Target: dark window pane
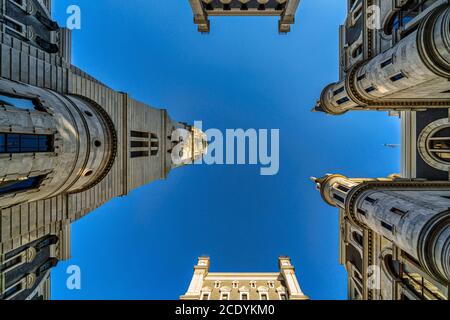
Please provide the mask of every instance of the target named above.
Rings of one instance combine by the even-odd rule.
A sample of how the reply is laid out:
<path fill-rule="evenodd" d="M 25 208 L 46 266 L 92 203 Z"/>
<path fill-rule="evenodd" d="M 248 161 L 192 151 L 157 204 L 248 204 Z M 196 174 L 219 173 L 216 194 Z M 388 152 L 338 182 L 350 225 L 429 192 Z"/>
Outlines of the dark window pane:
<path fill-rule="evenodd" d="M 3 153 L 6 151 L 5 146 L 6 146 L 5 139 L 5 137 L 6 139 L 5 134 L 0 134 L 0 153 L 4 152 Z"/>
<path fill-rule="evenodd" d="M 39 140 L 39 137 L 35 135 L 23 135 L 21 136 L 20 147 L 20 151 L 23 152 L 33 152 L 38 151 Z"/>
<path fill-rule="evenodd" d="M 8 134 L 7 137 L 7 152 L 14 153 L 16 153 L 20 151 L 20 135 L 18 134 Z"/>
<path fill-rule="evenodd" d="M 147 138 L 149 137 L 149 133 L 148 132 L 132 131 L 131 132 L 131 137 L 142 138 Z"/>
<path fill-rule="evenodd" d="M 22 134 L 0 134 L 0 153 L 25 153 L 48 152 L 53 152 L 53 137 L 50 135 L 44 135 Z"/>
<path fill-rule="evenodd" d="M 385 228 L 390 231 L 393 231 L 393 226 L 383 221 L 381 221 L 381 225 Z"/>
<path fill-rule="evenodd" d="M 50 136 L 39 136 L 39 143 L 38 152 L 51 152 L 53 151 L 52 144 L 52 137 Z"/>
<path fill-rule="evenodd" d="M 45 176 L 36 176 L 38 177 L 34 177 L 23 180 L 19 180 L 0 184 L 0 195 L 2 195 L 19 191 L 23 191 L 36 188 L 38 187 L 44 177 Z"/>
<path fill-rule="evenodd" d="M 3 95 L 0 95 L 0 105 L 4 105 L 13 106 L 17 108 L 19 108 L 27 110 L 31 110 L 35 109 L 35 105 L 32 100 L 27 99 L 15 98 Z"/>
<path fill-rule="evenodd" d="M 44 248 L 57 243 L 59 239 L 57 236 L 53 235 L 52 236 L 48 236 L 47 238 L 40 242 L 36 245 L 36 249 L 39 251 L 43 249 Z"/>
<path fill-rule="evenodd" d="M 0 271 L 3 271 L 8 269 L 20 263 L 21 263 L 22 259 L 21 256 L 19 256 L 17 257 L 12 259 L 2 265 L 0 265 Z"/>
<path fill-rule="evenodd" d="M 131 152 L 131 158 L 148 157 L 149 153 L 146 151 L 135 151 Z"/>
<path fill-rule="evenodd" d="M 131 147 L 134 148 L 147 148 L 149 146 L 149 142 L 147 141 L 131 141 Z"/>
<path fill-rule="evenodd" d="M 19 292 L 22 288 L 21 289 L 21 285 L 20 283 L 16 285 L 7 290 L 4 294 L 4 297 L 8 298 Z"/>

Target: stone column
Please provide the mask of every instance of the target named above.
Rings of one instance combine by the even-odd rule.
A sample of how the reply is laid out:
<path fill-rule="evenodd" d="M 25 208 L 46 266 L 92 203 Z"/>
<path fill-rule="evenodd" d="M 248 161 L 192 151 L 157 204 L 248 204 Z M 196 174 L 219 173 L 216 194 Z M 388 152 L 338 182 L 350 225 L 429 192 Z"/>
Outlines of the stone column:
<path fill-rule="evenodd" d="M 434 10 L 421 21 L 419 28 L 401 40 L 389 50 L 360 65 L 356 65 L 347 74 L 345 80 L 330 85 L 323 90 L 319 104 L 315 110 L 322 111 L 332 114 L 342 114 L 352 109 L 359 108 L 377 109 L 381 108 L 420 109 L 433 107 L 430 101 L 436 102 L 436 107 L 449 106 L 448 97 L 444 93 L 448 88 L 448 78 L 450 78 L 450 4 L 443 4 Z M 433 93 L 428 90 L 417 90 L 414 94 L 414 101 L 401 93 L 404 91 L 433 81 Z"/>
<path fill-rule="evenodd" d="M 392 177 L 388 179 L 378 180 L 351 179 L 338 175 L 330 175 L 324 178 L 315 180 L 324 200 L 331 205 L 339 207 L 345 210 L 347 215 L 353 222 L 369 229 L 387 238 L 404 251 L 419 261 L 426 270 L 433 276 L 444 283 L 450 281 L 450 190 L 441 183 L 442 187 L 434 186 L 423 181 L 416 184 L 412 181 L 403 182 Z"/>
<path fill-rule="evenodd" d="M 15 134 L 30 138 L 42 136 L 46 138 L 47 147 L 38 151 L 27 152 L 26 147 L 19 150 L 4 149 L 0 155 L 0 183 L 13 183 L 40 176 L 38 185 L 33 185 L 32 190 L 16 190 L 0 194 L 0 208 L 24 202 L 40 200 L 66 192 L 77 192 L 92 186 L 108 172 L 114 160 L 117 144 L 115 130 L 109 117 L 101 107 L 80 97 L 62 95 L 58 93 L 28 85 L 1 79 L 0 84 L 0 99 L 3 103 L 0 107 L 0 133 L 13 138 Z M 23 141 L 19 139 L 10 141 Z"/>

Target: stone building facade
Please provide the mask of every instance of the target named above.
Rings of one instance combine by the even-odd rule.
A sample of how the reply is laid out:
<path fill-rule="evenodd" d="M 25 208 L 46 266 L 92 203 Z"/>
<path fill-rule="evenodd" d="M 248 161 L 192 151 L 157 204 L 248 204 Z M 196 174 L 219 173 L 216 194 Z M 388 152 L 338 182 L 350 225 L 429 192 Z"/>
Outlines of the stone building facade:
<path fill-rule="evenodd" d="M 346 22 L 340 29 L 340 80 L 326 87 L 323 91 L 315 110 L 337 115 L 352 110 L 419 110 L 450 107 L 450 91 L 448 86 L 450 55 L 450 29 L 449 25 L 450 13 L 449 3 L 445 0 L 429 0 L 425 1 L 415 0 L 348 0 L 348 14 Z"/>
<path fill-rule="evenodd" d="M 295 23 L 295 14 L 301 0 L 189 0 L 191 6 L 194 14 L 194 22 L 198 27 L 199 32 L 206 33 L 210 33 L 210 21 L 209 17 L 220 16 L 275 16 L 279 17 L 278 29 L 280 33 L 288 33 L 291 29 L 291 25 Z"/>
<path fill-rule="evenodd" d="M 279 271 L 272 273 L 228 273 L 210 272 L 210 259 L 207 257 L 200 257 L 197 264 L 194 268 L 194 274 L 187 292 L 179 298 L 182 300 L 240 300 L 244 301 L 249 300 L 308 300 L 309 298 L 303 294 L 297 279 L 294 268 L 289 257 L 279 257 Z"/>
<path fill-rule="evenodd" d="M 205 134 L 190 125 L 171 120 L 166 111 L 154 108 L 133 99 L 126 93 L 115 91 L 71 64 L 71 31 L 60 27 L 51 19 L 51 0 L 2 0 L 0 4 L 0 57 L 0 299 L 49 299 L 50 270 L 60 261 L 70 258 L 70 224 L 114 198 L 124 196 L 134 189 L 159 179 L 165 179 L 172 169 L 191 163 L 206 153 L 207 143 Z"/>
<path fill-rule="evenodd" d="M 319 179 L 313 178 L 325 202 L 339 209 L 340 223 L 340 261 L 348 271 L 349 299 L 405 299 L 448 300 L 450 293 L 450 143 L 450 90 L 450 2 L 441 0 L 350 0 L 348 4 L 348 15 L 346 23 L 340 28 L 340 81 L 325 88 L 314 110 L 337 115 L 353 110 L 385 110 L 400 117 L 401 127 L 401 172 L 386 178 L 374 179 L 354 179 L 339 175 L 328 175 Z"/>

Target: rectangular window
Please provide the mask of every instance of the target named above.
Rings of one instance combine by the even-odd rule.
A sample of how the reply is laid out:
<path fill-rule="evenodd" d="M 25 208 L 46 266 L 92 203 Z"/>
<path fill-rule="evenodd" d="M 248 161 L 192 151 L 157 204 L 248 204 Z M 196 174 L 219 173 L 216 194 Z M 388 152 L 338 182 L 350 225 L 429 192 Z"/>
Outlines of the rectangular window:
<path fill-rule="evenodd" d="M 5 291 L 4 296 L 6 299 L 10 299 L 14 296 L 18 294 L 22 291 L 22 283 L 20 282 L 16 284 L 9 288 Z"/>
<path fill-rule="evenodd" d="M 25 0 L 10 0 L 10 2 L 11 2 L 19 7 L 23 10 L 26 10 L 26 4 Z"/>
<path fill-rule="evenodd" d="M 373 86 L 370 87 L 364 90 L 367 92 L 368 93 L 375 91 L 377 89 Z"/>
<path fill-rule="evenodd" d="M 0 183 L 0 195 L 3 195 L 17 192 L 30 190 L 35 189 L 39 186 L 45 177 L 46 176 L 35 176 L 37 177 L 33 177 L 23 180 L 18 180 L 10 182 L 2 183 Z"/>
<path fill-rule="evenodd" d="M 347 187 L 342 185 L 338 185 L 337 189 L 342 191 L 346 193 L 349 191 L 349 187 L 348 189 Z"/>
<path fill-rule="evenodd" d="M 366 201 L 372 204 L 373 204 L 377 201 L 375 199 L 368 197 L 366 197 L 365 200 Z"/>
<path fill-rule="evenodd" d="M 242 293 L 241 296 L 241 300 L 247 301 L 248 299 L 249 301 L 249 297 L 248 293 Z"/>
<path fill-rule="evenodd" d="M 345 98 L 342 98 L 336 101 L 338 105 L 344 104 L 345 103 L 351 100 L 347 97 L 343 97 Z"/>
<path fill-rule="evenodd" d="M 0 133 L 0 153 L 5 153 L 6 151 L 6 135 Z"/>
<path fill-rule="evenodd" d="M 7 29 L 8 30 L 12 31 L 21 35 L 22 36 L 26 36 L 26 34 L 25 29 L 26 31 L 25 25 L 8 17 L 9 16 L 5 16 L 5 18 L 4 23 Z"/>
<path fill-rule="evenodd" d="M 37 244 L 35 247 L 37 251 L 39 251 L 46 247 L 48 247 L 57 243 L 59 238 L 57 236 L 53 235 L 49 236 L 48 236 L 41 241 L 37 243 Z"/>
<path fill-rule="evenodd" d="M 53 136 L 49 135 L 20 134 L 0 133 L 0 153 L 34 153 L 53 152 Z"/>
<path fill-rule="evenodd" d="M 221 300 L 230 300 L 230 298 L 229 293 L 222 293 L 221 296 Z"/>
<path fill-rule="evenodd" d="M 390 59 L 388 59 L 381 63 L 381 68 L 384 68 L 389 65 L 392 64 L 393 60 L 391 57 Z"/>
<path fill-rule="evenodd" d="M 131 137 L 140 138 L 149 138 L 149 134 L 148 132 L 132 131 L 131 132 Z"/>
<path fill-rule="evenodd" d="M 12 97 L 0 94 L 0 105 L 3 106 L 8 106 L 26 110 L 32 110 L 37 109 L 37 106 L 34 101 L 30 99 L 26 99 L 22 98 Z"/>
<path fill-rule="evenodd" d="M 21 264 L 22 260 L 22 255 L 18 255 L 20 256 L 16 256 L 16 257 L 9 260 L 0 265 L 0 271 L 3 272 L 17 265 Z"/>
<path fill-rule="evenodd" d="M 260 296 L 260 300 L 264 300 L 264 301 L 268 300 L 268 294 L 266 293 L 261 293 Z"/>
<path fill-rule="evenodd" d="M 149 152 L 147 151 L 132 151 L 131 154 L 131 158 L 149 157 L 147 156 L 149 156 Z"/>
<path fill-rule="evenodd" d="M 342 87 L 338 89 L 333 92 L 333 93 L 335 96 L 345 91 L 345 87 Z"/>
<path fill-rule="evenodd" d="M 147 141 L 131 141 L 131 147 L 134 148 L 145 148 L 149 147 L 149 142 Z"/>
<path fill-rule="evenodd" d="M 403 216 L 409 212 L 406 212 L 396 208 L 392 208 L 390 211 L 393 213 L 397 214 L 398 215 Z"/>
<path fill-rule="evenodd" d="M 366 74 L 365 73 L 357 77 L 357 81 L 360 81 L 365 79 L 366 78 Z"/>
<path fill-rule="evenodd" d="M 398 81 L 406 77 L 405 76 L 403 73 L 398 73 L 400 74 L 395 75 L 390 78 L 391 81 L 394 82 Z"/>
<path fill-rule="evenodd" d="M 393 226 L 383 221 L 381 221 L 381 223 L 382 227 L 383 227 L 388 230 L 392 232 L 393 230 Z"/>
<path fill-rule="evenodd" d="M 340 196 L 336 194 L 333 194 L 333 198 L 336 200 L 337 200 L 343 204 L 345 203 L 345 202 L 344 198 L 343 198 Z"/>
<path fill-rule="evenodd" d="M 151 142 L 151 156 L 156 156 L 158 154 L 159 148 L 159 141 L 157 135 L 152 133 L 150 136 Z"/>
<path fill-rule="evenodd" d="M 364 216 L 366 216 L 366 212 L 363 210 L 358 208 L 357 211 L 358 213 Z"/>
<path fill-rule="evenodd" d="M 280 300 L 287 300 L 287 298 L 286 294 L 280 294 Z"/>
<path fill-rule="evenodd" d="M 203 293 L 202 296 L 201 300 L 209 300 L 210 295 L 208 294 L 210 293 Z"/>

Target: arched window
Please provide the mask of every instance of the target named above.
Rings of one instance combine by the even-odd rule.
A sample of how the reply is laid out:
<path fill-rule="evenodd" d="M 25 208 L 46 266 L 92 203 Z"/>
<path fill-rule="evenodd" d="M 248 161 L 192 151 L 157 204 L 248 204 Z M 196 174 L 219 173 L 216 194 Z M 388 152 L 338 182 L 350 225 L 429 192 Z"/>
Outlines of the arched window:
<path fill-rule="evenodd" d="M 397 279 L 401 278 L 400 277 L 400 263 L 396 260 L 394 260 L 392 254 L 387 254 L 384 258 L 384 264 L 386 268 L 386 269 L 392 278 Z"/>
<path fill-rule="evenodd" d="M 363 52 L 363 45 L 361 44 L 362 45 L 358 45 L 354 50 L 353 48 L 352 54 L 352 58 L 356 58 L 362 54 Z"/>
<path fill-rule="evenodd" d="M 435 300 L 437 299 L 442 300 L 446 299 L 445 295 L 429 280 L 425 278 L 422 274 L 416 271 L 409 267 L 407 263 L 402 264 L 398 261 L 393 259 L 393 255 L 389 254 L 384 257 L 384 265 L 387 271 L 395 281 L 396 280 L 400 281 L 405 288 L 410 292 L 414 293 L 417 298 L 429 300 Z"/>
<path fill-rule="evenodd" d="M 359 233 L 355 231 L 353 232 L 352 233 L 352 238 L 356 243 L 362 247 L 363 247 L 363 236 Z"/>
<path fill-rule="evenodd" d="M 387 35 L 393 35 L 399 30 L 403 28 L 411 21 L 420 13 L 420 8 L 416 4 L 412 4 L 411 1 L 404 7 L 403 7 L 401 11 L 398 11 L 392 14 L 390 18 L 386 22 L 384 26 L 384 33 Z"/>

